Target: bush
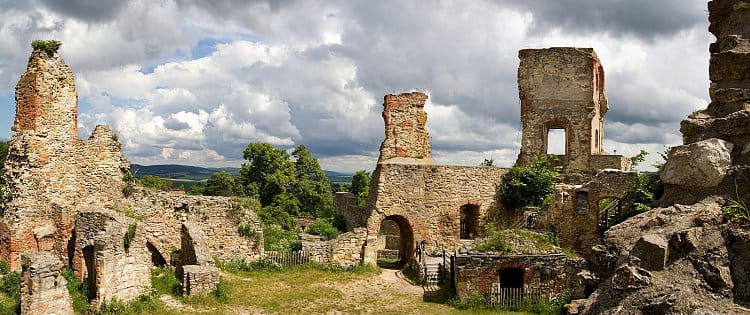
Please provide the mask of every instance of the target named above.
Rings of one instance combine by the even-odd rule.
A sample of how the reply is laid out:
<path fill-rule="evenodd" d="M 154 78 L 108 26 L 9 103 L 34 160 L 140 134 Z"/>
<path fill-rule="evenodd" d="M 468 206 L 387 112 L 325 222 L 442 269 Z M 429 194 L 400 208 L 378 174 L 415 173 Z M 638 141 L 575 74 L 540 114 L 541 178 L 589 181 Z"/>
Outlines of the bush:
<path fill-rule="evenodd" d="M 264 224 L 269 225 L 275 225 L 279 226 L 285 230 L 292 230 L 297 227 L 297 223 L 293 217 L 286 211 L 282 207 L 276 206 L 268 206 L 260 209 L 259 214 L 260 219 Z"/>
<path fill-rule="evenodd" d="M 293 231 L 286 231 L 277 225 L 273 225 L 263 224 L 264 245 L 264 249 L 268 251 L 278 251 L 301 250 L 301 242 L 297 234 Z"/>
<path fill-rule="evenodd" d="M 485 227 L 485 238 L 477 240 L 475 244 L 474 249 L 481 252 L 494 252 L 503 253 L 512 251 L 512 246 L 508 242 L 506 233 L 503 231 L 499 231 L 491 224 L 486 224 Z"/>
<path fill-rule="evenodd" d="M 235 272 L 245 272 L 268 271 L 279 271 L 283 269 L 281 265 L 266 257 L 264 257 L 259 260 L 252 262 L 247 262 L 243 260 L 219 261 L 217 264 L 218 267 L 226 271 Z"/>
<path fill-rule="evenodd" d="M 31 45 L 34 50 L 41 50 L 45 51 L 48 55 L 52 55 L 57 52 L 59 48 L 62 44 L 60 41 L 54 40 L 34 40 Z"/>
<path fill-rule="evenodd" d="M 21 273 L 17 272 L 11 272 L 4 276 L 0 285 L 0 290 L 4 292 L 7 295 L 16 299 L 20 298 Z"/>
<path fill-rule="evenodd" d="M 524 166 L 515 166 L 504 176 L 501 184 L 499 193 L 501 194 L 503 204 L 509 209 L 518 209 L 526 206 L 541 207 L 547 204 L 551 199 L 552 194 L 554 190 L 555 181 L 558 177 L 560 168 L 552 166 L 556 157 L 551 156 L 538 156 L 531 164 Z"/>
<path fill-rule="evenodd" d="M 324 219 L 318 219 L 312 224 L 307 227 L 306 232 L 310 234 L 322 236 L 326 240 L 330 240 L 335 238 L 340 235 L 340 231 L 329 222 L 331 221 Z"/>
<path fill-rule="evenodd" d="M 180 279 L 179 281 L 169 266 L 164 266 L 153 269 L 151 276 L 152 288 L 159 294 L 169 294 L 175 296 L 180 296 L 181 292 Z"/>
<path fill-rule="evenodd" d="M 618 224 L 631 217 L 647 211 L 652 208 L 654 203 L 663 193 L 663 185 L 658 174 L 645 173 L 643 174 L 637 174 L 635 178 L 630 182 L 624 195 L 625 200 L 619 212 L 610 214 L 610 226 Z"/>
<path fill-rule="evenodd" d="M 135 300 L 125 303 L 116 298 L 102 303 L 99 307 L 97 314 L 105 314 L 120 315 L 133 314 L 152 313 L 158 310 L 156 299 L 153 295 L 141 295 Z"/>
<path fill-rule="evenodd" d="M 142 178 L 141 177 L 140 182 L 143 187 L 154 190 L 167 190 L 167 188 L 171 187 L 171 181 L 163 179 L 159 177 L 150 175 L 147 175 Z"/>
<path fill-rule="evenodd" d="M 0 275 L 7 275 L 10 270 L 10 266 L 7 260 L 0 260 Z"/>

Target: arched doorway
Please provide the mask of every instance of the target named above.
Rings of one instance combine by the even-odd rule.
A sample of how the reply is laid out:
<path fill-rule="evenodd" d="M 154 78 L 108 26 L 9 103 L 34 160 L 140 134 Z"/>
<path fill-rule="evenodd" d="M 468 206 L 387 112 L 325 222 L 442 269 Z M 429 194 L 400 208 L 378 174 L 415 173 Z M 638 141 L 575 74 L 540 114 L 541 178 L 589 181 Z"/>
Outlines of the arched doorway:
<path fill-rule="evenodd" d="M 151 266 L 154 267 L 162 267 L 167 265 L 167 263 L 164 257 L 163 256 L 153 244 L 149 241 L 145 244 L 150 254 L 151 258 Z"/>
<path fill-rule="evenodd" d="M 621 214 L 622 202 L 619 198 L 607 197 L 605 198 L 601 198 L 597 203 L 598 210 L 599 216 L 599 229 L 600 233 L 604 233 L 607 230 L 613 225 L 618 224 L 618 219 Z"/>
<path fill-rule="evenodd" d="M 479 205 L 467 204 L 460 207 L 460 239 L 465 240 L 470 240 L 474 239 L 478 236 L 479 230 Z"/>
<path fill-rule="evenodd" d="M 396 247 L 397 253 L 393 259 L 384 260 L 378 259 L 378 265 L 385 268 L 397 268 L 410 261 L 414 254 L 414 238 L 411 226 L 405 217 L 398 215 L 391 215 L 383 219 L 380 224 L 379 231 L 388 231 L 397 242 L 397 246 L 395 246 L 393 239 L 390 247 Z"/>

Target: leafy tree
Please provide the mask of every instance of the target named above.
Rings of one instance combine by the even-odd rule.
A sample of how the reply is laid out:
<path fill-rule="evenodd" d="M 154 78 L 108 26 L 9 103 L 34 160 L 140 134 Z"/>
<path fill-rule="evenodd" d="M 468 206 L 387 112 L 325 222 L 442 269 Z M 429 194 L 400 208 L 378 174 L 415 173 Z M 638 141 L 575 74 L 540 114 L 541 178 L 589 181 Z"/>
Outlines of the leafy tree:
<path fill-rule="evenodd" d="M 229 172 L 221 171 L 222 172 L 213 173 L 207 181 L 206 186 L 203 192 L 204 195 L 213 196 L 231 196 L 235 194 L 234 187 L 234 180 Z"/>
<path fill-rule="evenodd" d="M 650 173 L 643 173 L 637 175 L 628 185 L 624 195 L 625 199 L 623 204 L 617 212 L 609 214 L 609 218 L 610 226 L 618 224 L 631 217 L 647 211 L 651 209 L 656 201 L 663 195 L 663 185 L 658 174 Z"/>
<path fill-rule="evenodd" d="M 351 188 L 351 192 L 357 196 L 359 205 L 364 205 L 368 196 L 369 192 L 370 180 L 370 174 L 367 170 L 362 170 L 356 172 L 352 178 Z"/>
<path fill-rule="evenodd" d="M 640 152 L 634 156 L 633 156 L 629 158 L 631 166 L 631 170 L 635 171 L 640 163 L 644 162 L 647 155 L 650 153 L 644 150 L 640 150 Z"/>
<path fill-rule="evenodd" d="M 270 143 L 250 143 L 244 151 L 242 156 L 249 162 L 243 164 L 239 171 L 240 174 L 237 180 L 244 189 L 245 195 L 259 197 L 260 201 L 263 206 L 270 205 L 274 196 L 286 191 L 286 187 L 293 182 L 295 175 L 294 165 L 289 159 L 289 154 L 282 150 L 274 148 Z"/>
<path fill-rule="evenodd" d="M 494 164 L 494 160 L 492 158 L 488 159 L 485 158 L 483 162 L 479 165 L 482 166 L 493 166 Z"/>
<path fill-rule="evenodd" d="M 292 153 L 295 159 L 295 170 L 296 180 L 291 190 L 293 194 L 299 201 L 301 211 L 319 217 L 329 217 L 332 215 L 333 197 L 328 179 L 318 163 L 317 159 L 313 158 L 311 154 L 304 145 L 299 145 Z"/>
<path fill-rule="evenodd" d="M 147 175 L 140 179 L 141 185 L 146 188 L 157 190 L 165 190 L 171 186 L 171 181 L 163 179 L 156 176 L 151 175 Z"/>
<path fill-rule="evenodd" d="M 57 52 L 59 48 L 62 44 L 60 41 L 54 40 L 34 40 L 31 45 L 34 50 L 36 50 L 40 49 L 45 51 L 48 55 L 52 55 Z"/>
<path fill-rule="evenodd" d="M 547 156 L 537 156 L 533 162 L 525 166 L 515 166 L 504 176 L 500 188 L 500 192 L 503 204 L 509 209 L 517 209 L 527 206 L 538 207 L 542 207 L 549 201 L 554 189 L 555 181 L 558 177 L 560 168 L 552 166 L 555 158 L 552 154 Z"/>

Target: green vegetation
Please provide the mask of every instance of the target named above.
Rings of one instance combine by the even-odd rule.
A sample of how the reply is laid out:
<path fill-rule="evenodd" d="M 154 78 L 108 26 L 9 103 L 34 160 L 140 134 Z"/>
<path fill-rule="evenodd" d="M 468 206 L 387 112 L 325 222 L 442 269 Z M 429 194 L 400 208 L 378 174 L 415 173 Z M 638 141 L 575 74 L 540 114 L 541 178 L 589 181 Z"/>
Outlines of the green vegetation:
<path fill-rule="evenodd" d="M 480 163 L 480 166 L 485 166 L 489 167 L 494 166 L 494 159 L 490 158 L 491 159 L 486 159 L 486 157 L 482 163 Z"/>
<path fill-rule="evenodd" d="M 624 196 L 626 197 L 620 213 L 616 213 L 611 219 L 612 225 L 614 225 L 624 221 L 628 218 L 652 209 L 654 202 L 659 199 L 663 193 L 663 186 L 659 174 L 647 173 L 637 174 L 637 175 L 629 184 Z"/>
<path fill-rule="evenodd" d="M 630 157 L 629 160 L 631 165 L 630 167 L 632 171 L 636 171 L 639 164 L 645 161 L 645 157 L 650 153 L 644 150 L 640 150 L 640 152 L 634 156 Z"/>
<path fill-rule="evenodd" d="M 563 294 L 551 300 L 541 299 L 543 300 L 526 300 L 514 307 L 510 307 L 492 306 L 485 298 L 482 294 L 475 294 L 464 300 L 459 300 L 456 298 L 451 299 L 448 304 L 460 310 L 468 310 L 474 312 L 486 311 L 497 312 L 520 312 L 538 314 L 566 314 L 564 307 L 571 300 L 569 294 Z"/>
<path fill-rule="evenodd" d="M 151 280 L 153 288 L 157 294 L 164 294 L 176 296 L 180 296 L 181 292 L 180 281 L 175 275 L 171 268 L 167 266 L 162 266 L 164 267 L 159 267 L 152 270 Z"/>
<path fill-rule="evenodd" d="M 230 173 L 225 171 L 221 171 L 213 174 L 211 176 L 207 181 L 203 194 L 211 196 L 231 196 L 235 194 L 235 182 Z"/>
<path fill-rule="evenodd" d="M 125 186 L 123 187 L 122 192 L 125 197 L 128 197 L 132 195 L 135 191 L 135 187 L 138 181 L 137 177 L 133 175 L 133 173 L 129 170 L 128 170 L 123 173 L 123 181 L 125 182 Z"/>
<path fill-rule="evenodd" d="M 33 40 L 31 44 L 32 48 L 35 50 L 41 50 L 45 51 L 48 55 L 52 55 L 57 52 L 59 48 L 62 44 L 60 41 L 54 40 Z"/>
<path fill-rule="evenodd" d="M 312 224 L 307 227 L 306 232 L 314 235 L 318 235 L 324 238 L 324 240 L 330 240 L 338 237 L 341 233 L 336 227 L 332 225 L 331 220 L 325 219 L 318 219 Z"/>
<path fill-rule="evenodd" d="M 728 205 L 722 209 L 725 215 L 732 221 L 742 224 L 746 225 L 750 225 L 750 202 L 746 199 L 740 197 L 737 184 L 735 178 L 735 188 L 736 200 L 729 200 Z"/>
<path fill-rule="evenodd" d="M 88 289 L 86 285 L 81 282 L 71 269 L 66 267 L 61 271 L 61 275 L 67 280 L 67 288 L 70 295 L 72 299 L 73 309 L 76 314 L 89 313 L 92 309 L 88 298 L 91 294 Z"/>
<path fill-rule="evenodd" d="M 503 203 L 507 209 L 518 209 L 524 207 L 532 207 L 539 208 L 544 206 L 550 202 L 554 189 L 555 181 L 559 174 L 560 168 L 553 166 L 556 157 L 552 155 L 537 156 L 533 162 L 525 166 L 515 166 L 504 176 L 500 188 Z"/>
<path fill-rule="evenodd" d="M 351 192 L 358 197 L 358 205 L 363 206 L 367 203 L 366 202 L 369 192 L 370 180 L 371 180 L 369 172 L 365 170 L 361 170 L 356 172 L 352 178 L 351 187 Z"/>
<path fill-rule="evenodd" d="M 164 179 L 151 175 L 147 175 L 142 177 L 139 181 L 141 186 L 148 189 L 160 191 L 161 190 L 166 190 L 172 186 L 171 181 Z"/>
<path fill-rule="evenodd" d="M 9 272 L 9 266 L 6 261 L 2 261 L 4 265 L 2 272 L 2 279 L 0 282 L 0 314 L 20 314 L 20 290 L 21 274 L 18 272 Z"/>
<path fill-rule="evenodd" d="M 130 225 L 129 226 L 124 236 L 124 247 L 126 252 L 128 252 L 131 244 L 134 238 L 136 233 L 137 225 L 138 224 L 134 223 Z"/>
<path fill-rule="evenodd" d="M 572 250 L 560 248 L 559 241 L 555 235 L 551 235 L 520 229 L 497 229 L 492 223 L 485 225 L 485 238 L 479 239 L 475 242 L 475 250 L 482 252 L 489 252 L 527 254 L 535 254 L 539 252 L 562 252 L 569 256 L 577 256 Z"/>
<path fill-rule="evenodd" d="M 263 224 L 264 240 L 264 249 L 267 251 L 278 251 L 301 250 L 301 241 L 295 231 L 286 230 L 277 225 L 271 224 Z"/>

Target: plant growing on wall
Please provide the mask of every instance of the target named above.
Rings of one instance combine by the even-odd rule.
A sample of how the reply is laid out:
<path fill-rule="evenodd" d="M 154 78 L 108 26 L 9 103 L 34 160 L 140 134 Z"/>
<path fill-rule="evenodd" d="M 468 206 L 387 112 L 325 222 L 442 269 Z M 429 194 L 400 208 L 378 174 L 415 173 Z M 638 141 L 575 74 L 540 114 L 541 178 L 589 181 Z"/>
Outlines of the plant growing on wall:
<path fill-rule="evenodd" d="M 514 166 L 503 178 L 499 192 L 504 206 L 509 209 L 516 209 L 529 206 L 534 207 L 541 207 L 547 204 L 551 199 L 556 179 L 559 175 L 560 167 L 553 166 L 553 162 L 557 158 L 553 155 L 540 155 L 535 158 L 533 162 L 524 166 Z"/>
<path fill-rule="evenodd" d="M 128 228 L 124 236 L 124 246 L 126 253 L 129 252 L 129 248 L 134 238 L 136 233 L 137 225 L 136 223 L 132 223 Z"/>
<path fill-rule="evenodd" d="M 48 55 L 52 55 L 57 52 L 59 48 L 62 44 L 60 41 L 54 40 L 34 40 L 31 45 L 34 50 L 41 50 L 45 51 Z"/>

